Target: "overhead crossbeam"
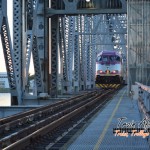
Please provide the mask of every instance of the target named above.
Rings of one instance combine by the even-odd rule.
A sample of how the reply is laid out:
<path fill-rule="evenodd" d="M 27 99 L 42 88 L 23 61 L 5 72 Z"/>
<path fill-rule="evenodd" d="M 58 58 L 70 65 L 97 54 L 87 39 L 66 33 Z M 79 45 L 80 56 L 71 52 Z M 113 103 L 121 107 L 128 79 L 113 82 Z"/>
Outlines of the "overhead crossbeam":
<path fill-rule="evenodd" d="M 127 4 L 126 0 L 104 0 L 91 0 L 88 2 L 85 0 L 56 0 L 56 7 L 54 8 L 47 8 L 46 11 L 47 17 L 51 17 L 53 15 L 70 15 L 87 14 L 108 14 L 106 13 L 113 14 L 123 14 L 127 13 Z"/>

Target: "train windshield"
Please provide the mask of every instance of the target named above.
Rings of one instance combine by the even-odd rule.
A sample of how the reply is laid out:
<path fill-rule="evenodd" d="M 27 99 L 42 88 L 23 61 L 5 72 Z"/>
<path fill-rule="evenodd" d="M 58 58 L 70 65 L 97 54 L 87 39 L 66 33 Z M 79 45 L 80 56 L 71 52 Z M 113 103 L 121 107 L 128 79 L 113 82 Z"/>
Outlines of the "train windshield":
<path fill-rule="evenodd" d="M 109 57 L 107 56 L 102 56 L 102 61 L 104 62 L 108 62 L 109 61 Z"/>
<path fill-rule="evenodd" d="M 120 62 L 120 57 L 118 56 L 110 56 L 109 59 L 111 61 L 115 61 Z"/>
<path fill-rule="evenodd" d="M 97 62 L 98 62 L 102 61 L 102 57 L 100 56 L 97 57 Z"/>
<path fill-rule="evenodd" d="M 108 57 L 109 56 L 103 56 L 105 55 L 101 56 L 98 56 L 97 59 L 98 62 L 102 62 L 100 61 L 107 62 L 109 60 Z"/>
<path fill-rule="evenodd" d="M 121 61 L 119 56 L 113 56 L 115 55 L 110 56 L 106 55 L 101 55 L 103 56 L 98 56 L 97 59 L 98 62 L 117 62 L 115 61 L 120 62 Z"/>

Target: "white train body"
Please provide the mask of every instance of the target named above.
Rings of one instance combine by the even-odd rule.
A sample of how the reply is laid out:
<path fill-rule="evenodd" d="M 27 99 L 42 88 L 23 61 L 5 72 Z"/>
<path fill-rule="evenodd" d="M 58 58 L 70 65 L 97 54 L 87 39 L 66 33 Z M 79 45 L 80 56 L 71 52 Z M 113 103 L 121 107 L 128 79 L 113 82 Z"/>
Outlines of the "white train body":
<path fill-rule="evenodd" d="M 120 54 L 115 51 L 103 51 L 97 55 L 96 66 L 96 83 L 98 84 L 102 84 L 100 83 L 105 84 L 114 83 L 118 84 L 116 83 L 122 83 L 123 78 L 122 77 L 122 72 L 123 74 L 122 69 L 123 69 L 122 64 L 123 66 L 122 62 L 122 58 Z"/>

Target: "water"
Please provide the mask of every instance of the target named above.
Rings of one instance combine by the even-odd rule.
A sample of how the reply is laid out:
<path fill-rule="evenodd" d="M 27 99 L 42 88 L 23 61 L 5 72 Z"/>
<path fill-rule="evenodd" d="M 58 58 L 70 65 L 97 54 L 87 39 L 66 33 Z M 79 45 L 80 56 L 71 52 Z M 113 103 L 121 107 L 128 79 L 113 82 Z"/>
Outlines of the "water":
<path fill-rule="evenodd" d="M 9 100 L 11 100 L 11 96 L 10 93 L 0 93 L 0 106 L 10 106 L 11 105 L 11 101 Z"/>

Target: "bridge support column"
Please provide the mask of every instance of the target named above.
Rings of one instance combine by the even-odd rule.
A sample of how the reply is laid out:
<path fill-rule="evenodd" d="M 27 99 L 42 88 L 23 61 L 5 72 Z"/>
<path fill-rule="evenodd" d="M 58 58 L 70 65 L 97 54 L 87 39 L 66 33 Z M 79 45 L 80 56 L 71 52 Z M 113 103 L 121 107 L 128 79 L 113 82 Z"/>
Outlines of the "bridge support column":
<path fill-rule="evenodd" d="M 50 58 L 47 56 L 48 57 L 50 61 L 50 95 L 53 97 L 57 97 L 58 87 L 57 88 L 58 84 L 58 39 L 59 23 L 59 18 L 56 14 L 56 16 L 51 17 L 51 37 L 50 44 L 51 42 L 50 47 L 51 47 L 50 50 Z M 49 71 L 49 68 L 47 68 L 48 69 Z"/>

